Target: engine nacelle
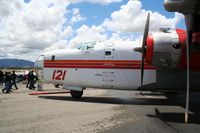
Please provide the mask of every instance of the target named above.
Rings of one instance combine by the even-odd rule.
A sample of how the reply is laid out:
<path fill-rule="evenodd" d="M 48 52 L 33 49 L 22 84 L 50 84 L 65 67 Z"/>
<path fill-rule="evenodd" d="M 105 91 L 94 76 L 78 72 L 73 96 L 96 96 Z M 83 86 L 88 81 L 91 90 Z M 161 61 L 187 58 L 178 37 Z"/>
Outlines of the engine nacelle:
<path fill-rule="evenodd" d="M 148 63 L 160 68 L 177 68 L 180 62 L 181 56 L 181 45 L 179 41 L 179 37 L 177 33 L 175 31 L 163 32 L 163 31 L 161 32 L 152 34 L 148 36 L 147 41 L 146 53 L 145 60 Z"/>
<path fill-rule="evenodd" d="M 183 11 L 184 1 L 185 0 L 165 0 L 164 3 L 164 7 L 167 11 L 174 12 L 182 12 Z"/>
<path fill-rule="evenodd" d="M 182 69 L 186 69 L 187 64 L 186 57 L 186 32 L 185 30 L 177 29 L 175 31 L 171 31 L 167 29 L 162 30 L 162 32 L 156 33 L 149 35 L 146 41 L 146 50 L 145 61 L 149 64 L 156 66 L 158 68 L 163 68 L 170 69 L 177 68 Z M 193 38 L 192 43 L 190 47 L 190 70 L 196 71 L 200 71 L 200 61 L 199 63 L 200 55 L 200 32 L 198 32 L 193 34 Z"/>
<path fill-rule="evenodd" d="M 195 14 L 193 15 L 199 14 L 200 10 L 200 7 L 199 0 L 164 0 L 164 7 L 167 11 L 174 12 L 179 12 L 185 14 Z"/>

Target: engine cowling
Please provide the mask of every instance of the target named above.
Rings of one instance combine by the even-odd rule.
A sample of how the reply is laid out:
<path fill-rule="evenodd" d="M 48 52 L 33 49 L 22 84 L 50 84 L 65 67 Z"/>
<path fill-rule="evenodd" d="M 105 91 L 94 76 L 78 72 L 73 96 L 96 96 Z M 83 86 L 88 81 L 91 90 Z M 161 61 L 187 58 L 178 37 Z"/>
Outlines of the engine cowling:
<path fill-rule="evenodd" d="M 145 58 L 147 63 L 155 65 L 156 67 L 169 68 L 175 68 L 179 65 L 181 57 L 181 45 L 179 41 L 179 37 L 177 33 L 175 32 L 167 31 L 169 32 L 161 32 L 152 34 L 148 36 L 147 41 L 146 54 L 146 58 Z"/>
<path fill-rule="evenodd" d="M 162 68 L 173 69 L 175 68 L 186 69 L 186 49 L 185 45 L 186 41 L 186 33 L 185 31 L 180 29 L 176 29 L 175 31 L 171 31 L 155 33 L 149 35 L 146 41 L 146 48 L 145 61 L 149 64 L 156 66 L 158 68 Z M 191 46 L 190 59 L 190 66 L 191 70 L 200 71 L 200 62 L 198 61 L 200 58 L 200 33 L 195 33 L 197 34 L 193 34 L 193 42 Z"/>

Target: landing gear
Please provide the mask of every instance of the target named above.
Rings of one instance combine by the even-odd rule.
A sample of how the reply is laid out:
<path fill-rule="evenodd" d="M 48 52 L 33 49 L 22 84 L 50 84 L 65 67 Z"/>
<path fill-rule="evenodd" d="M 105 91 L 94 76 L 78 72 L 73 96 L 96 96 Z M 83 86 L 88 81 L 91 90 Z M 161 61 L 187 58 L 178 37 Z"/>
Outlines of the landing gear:
<path fill-rule="evenodd" d="M 79 91 L 71 90 L 70 93 L 73 98 L 77 99 L 81 98 L 83 94 L 83 90 L 81 91 Z"/>

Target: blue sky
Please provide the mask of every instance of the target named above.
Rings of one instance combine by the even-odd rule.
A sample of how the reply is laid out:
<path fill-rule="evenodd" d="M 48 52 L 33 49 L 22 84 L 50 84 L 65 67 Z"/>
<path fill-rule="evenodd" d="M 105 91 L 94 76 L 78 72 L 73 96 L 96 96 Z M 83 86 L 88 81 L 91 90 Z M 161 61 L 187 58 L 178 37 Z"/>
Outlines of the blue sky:
<path fill-rule="evenodd" d="M 85 21 L 81 23 L 77 24 L 78 25 L 80 26 L 81 24 L 85 24 L 89 26 L 96 25 L 97 25 L 101 24 L 104 20 L 106 18 L 110 17 L 110 14 L 116 10 L 119 10 L 121 5 L 128 2 L 123 1 L 123 2 L 116 3 L 112 3 L 108 5 L 97 4 L 86 2 L 85 3 L 71 4 L 69 7 L 69 9 L 78 8 L 80 9 L 81 15 L 82 15 L 88 18 L 87 21 Z"/>
<path fill-rule="evenodd" d="M 109 18 L 112 12 L 117 11 L 115 10 L 120 10 L 120 6 L 125 4 L 129 1 L 127 0 L 123 0 L 122 2 L 110 3 L 112 4 L 104 5 L 100 4 L 96 3 L 97 4 L 86 2 L 71 4 L 70 5 L 68 8 L 68 9 L 79 8 L 80 10 L 81 15 L 87 17 L 87 20 L 85 21 L 80 22 L 75 25 L 74 24 L 74 28 L 78 28 L 83 24 L 89 25 L 87 26 L 97 25 L 101 24 L 104 20 L 105 18 Z M 165 10 L 163 4 L 163 0 L 158 0 L 154 1 L 148 0 L 143 0 L 141 1 L 144 9 L 148 10 L 155 11 L 167 17 L 174 17 L 174 13 L 173 12 L 169 12 Z M 185 25 L 184 20 L 181 20 L 177 25 L 178 29 L 179 28 L 185 29 Z"/>

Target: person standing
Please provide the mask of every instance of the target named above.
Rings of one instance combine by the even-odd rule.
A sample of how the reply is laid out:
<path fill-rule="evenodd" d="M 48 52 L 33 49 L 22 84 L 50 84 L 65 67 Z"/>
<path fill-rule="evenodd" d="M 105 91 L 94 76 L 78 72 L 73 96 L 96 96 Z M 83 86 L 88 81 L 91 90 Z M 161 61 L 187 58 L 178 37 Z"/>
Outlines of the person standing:
<path fill-rule="evenodd" d="M 19 88 L 17 86 L 16 83 L 17 74 L 16 76 L 15 71 L 13 71 L 11 75 L 11 89 L 14 84 L 16 90 L 17 89 Z"/>
<path fill-rule="evenodd" d="M 0 85 L 4 84 L 3 83 L 4 74 L 2 70 L 0 70 Z"/>
<path fill-rule="evenodd" d="M 35 89 L 37 87 L 34 86 L 35 82 L 35 80 L 36 76 L 34 74 L 32 70 L 29 76 L 29 77 L 30 82 L 29 89 Z"/>
<path fill-rule="evenodd" d="M 9 93 L 11 90 L 11 78 L 9 73 L 7 71 L 4 76 L 4 81 L 5 87 L 6 88 L 2 89 L 3 94 L 6 90 L 6 93 Z"/>
<path fill-rule="evenodd" d="M 29 88 L 30 81 L 30 77 L 31 71 L 29 71 L 29 72 L 26 76 L 27 81 L 26 88 Z"/>

